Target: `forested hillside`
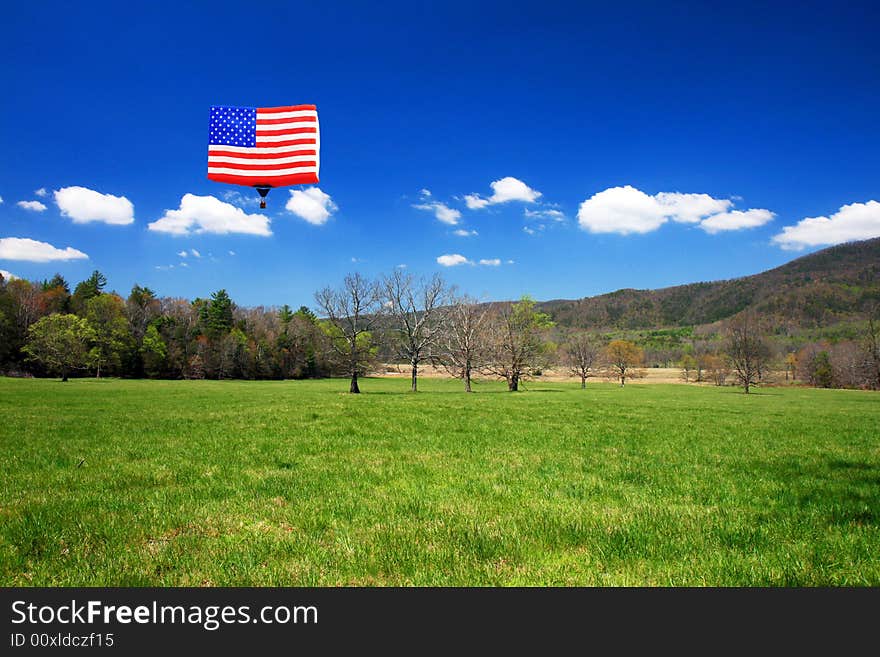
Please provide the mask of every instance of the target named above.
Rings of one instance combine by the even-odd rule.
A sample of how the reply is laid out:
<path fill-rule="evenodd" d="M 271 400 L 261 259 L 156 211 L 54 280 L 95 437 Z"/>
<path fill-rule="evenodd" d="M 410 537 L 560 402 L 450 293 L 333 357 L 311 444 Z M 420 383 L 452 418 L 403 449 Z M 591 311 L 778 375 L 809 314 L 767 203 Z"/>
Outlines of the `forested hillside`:
<path fill-rule="evenodd" d="M 860 319 L 871 304 L 880 301 L 880 238 L 833 247 L 799 258 L 777 268 L 751 276 L 723 281 L 697 283 L 654 290 L 623 289 L 607 294 L 575 300 L 553 300 L 540 304 L 542 310 L 551 314 L 559 325 L 591 329 L 640 329 L 705 325 L 728 318 L 746 309 L 753 309 L 776 324 L 802 328 L 826 327 L 842 322 Z"/>
<path fill-rule="evenodd" d="M 60 274 L 44 281 L 0 280 L 0 373 L 32 375 L 80 375 L 170 378 L 302 378 L 344 374 L 357 378 L 390 362 L 412 364 L 414 389 L 420 363 L 441 363 L 455 374 L 472 371 L 513 380 L 552 365 L 563 366 L 572 352 L 591 353 L 622 339 L 639 349 L 638 364 L 667 368 L 693 357 L 725 358 L 729 323 L 747 310 L 758 319 L 777 369 L 795 370 L 795 361 L 811 364 L 803 377 L 855 387 L 880 385 L 880 346 L 877 331 L 880 303 L 880 238 L 823 250 L 754 276 L 653 290 L 625 290 L 577 301 L 483 303 L 457 294 L 438 274 L 428 280 L 398 271 L 374 280 L 350 274 L 341 287 L 318 290 L 312 305 L 293 310 L 287 305 L 249 308 L 237 305 L 224 288 L 194 300 L 158 296 L 152 289 L 135 285 L 127 296 L 106 290 L 109 281 L 98 271 L 72 287 Z M 817 378 L 811 372 L 827 361 L 828 378 Z M 592 355 L 584 371 L 595 367 Z"/>

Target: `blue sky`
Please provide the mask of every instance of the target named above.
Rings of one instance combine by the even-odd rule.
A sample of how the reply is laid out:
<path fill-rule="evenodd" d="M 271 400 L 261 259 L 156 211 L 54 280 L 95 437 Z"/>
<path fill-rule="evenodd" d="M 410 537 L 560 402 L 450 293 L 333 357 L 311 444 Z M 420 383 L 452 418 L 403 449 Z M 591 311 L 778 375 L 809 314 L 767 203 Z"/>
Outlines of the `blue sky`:
<path fill-rule="evenodd" d="M 626 287 L 649 288 L 756 273 L 832 243 L 880 235 L 880 95 L 877 3 L 834 5 L 807 3 L 662 4 L 564 3 L 379 3 L 259 3 L 213 3 L 11 4 L 0 27 L 0 120 L 0 269 L 25 278 L 47 278 L 57 271 L 74 284 L 98 268 L 122 294 L 139 282 L 164 295 L 194 298 L 224 287 L 243 305 L 311 304 L 313 291 L 356 270 L 375 276 L 402 264 L 415 273 L 440 272 L 467 293 L 492 298 L 576 298 Z M 207 119 L 210 105 L 272 106 L 316 103 L 321 123 L 321 183 L 289 208 L 290 190 L 273 190 L 265 212 L 254 206 L 255 192 L 206 180 Z M 181 211 L 194 222 L 185 236 L 151 229 L 168 211 Z M 266 225 L 270 234 L 194 232 L 200 227 L 229 226 Z M 215 198 L 231 207 L 184 199 L 186 194 Z"/>

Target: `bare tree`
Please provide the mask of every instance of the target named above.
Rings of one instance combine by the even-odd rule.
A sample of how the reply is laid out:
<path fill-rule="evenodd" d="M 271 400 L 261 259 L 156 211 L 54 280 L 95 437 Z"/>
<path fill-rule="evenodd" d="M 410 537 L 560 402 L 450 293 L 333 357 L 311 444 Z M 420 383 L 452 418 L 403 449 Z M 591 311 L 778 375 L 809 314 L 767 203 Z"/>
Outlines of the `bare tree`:
<path fill-rule="evenodd" d="M 681 359 L 680 364 L 682 371 L 682 376 L 685 382 L 689 382 L 691 372 L 698 369 L 698 360 L 693 355 L 685 353 Z M 697 380 L 699 381 L 701 374 L 698 374 Z"/>
<path fill-rule="evenodd" d="M 856 341 L 842 341 L 830 346 L 828 353 L 832 373 L 831 382 L 834 387 L 853 388 L 870 388 L 877 384 L 872 379 L 872 367 L 867 353 Z"/>
<path fill-rule="evenodd" d="M 704 380 L 703 371 L 705 369 L 705 358 L 710 354 L 709 347 L 705 339 L 701 339 L 697 337 L 692 337 L 690 341 L 691 348 L 690 352 L 694 359 L 694 368 L 697 382 L 701 382 Z"/>
<path fill-rule="evenodd" d="M 729 373 L 728 360 L 726 356 L 722 354 L 706 354 L 704 357 L 704 369 L 708 372 L 711 379 L 717 386 L 724 386 Z"/>
<path fill-rule="evenodd" d="M 709 359 L 714 355 L 707 350 L 702 350 L 696 354 L 697 372 L 697 382 L 702 382 L 706 380 L 705 372 L 709 369 L 708 365 Z"/>
<path fill-rule="evenodd" d="M 870 386 L 876 389 L 880 389 L 880 306 L 872 309 L 868 316 L 867 327 L 864 342 L 864 350 L 866 353 L 870 369 Z"/>
<path fill-rule="evenodd" d="M 328 330 L 332 348 L 344 362 L 347 373 L 350 377 L 350 393 L 359 393 L 358 377 L 365 373 L 367 364 L 370 360 L 372 348 L 372 330 L 376 325 L 382 313 L 382 297 L 380 285 L 363 277 L 358 273 L 347 275 L 340 290 L 326 287 L 315 294 L 316 303 L 329 322 Z"/>
<path fill-rule="evenodd" d="M 562 347 L 562 360 L 573 376 L 579 376 L 581 380 L 581 388 L 585 389 L 587 378 L 596 374 L 594 369 L 598 362 L 602 347 L 600 342 L 594 335 L 584 332 L 579 332 L 571 335 Z"/>
<path fill-rule="evenodd" d="M 437 273 L 430 280 L 419 279 L 396 268 L 393 273 L 383 279 L 383 289 L 386 308 L 393 318 L 398 335 L 398 339 L 395 344 L 398 357 L 407 361 L 411 367 L 411 390 L 416 393 L 419 364 L 432 357 L 432 352 L 440 336 L 446 317 L 448 294 L 447 286 L 441 276 Z"/>
<path fill-rule="evenodd" d="M 797 355 L 793 352 L 789 352 L 786 356 L 784 360 L 786 382 L 791 378 L 792 382 L 795 378 L 798 366 Z"/>
<path fill-rule="evenodd" d="M 637 369 L 644 360 L 644 351 L 629 340 L 612 340 L 605 349 L 604 356 L 607 366 L 619 381 L 621 386 L 625 385 L 626 379 L 638 378 L 641 374 Z"/>
<path fill-rule="evenodd" d="M 466 393 L 471 391 L 471 381 L 472 373 L 479 370 L 485 363 L 487 337 L 486 332 L 489 321 L 489 305 L 480 303 L 472 298 L 465 296 L 456 299 L 448 310 L 443 336 L 439 344 L 439 354 L 441 363 L 449 373 L 463 380 Z"/>
<path fill-rule="evenodd" d="M 186 376 L 190 366 L 191 359 L 196 355 L 194 351 L 196 347 L 194 340 L 197 330 L 199 317 L 197 310 L 193 304 L 186 299 L 165 297 L 160 300 L 161 309 L 160 313 L 165 319 L 162 330 L 168 344 L 168 359 L 170 367 L 178 376 Z"/>
<path fill-rule="evenodd" d="M 144 375 L 144 360 L 141 352 L 145 335 L 148 327 L 153 320 L 160 316 L 161 310 L 161 301 L 157 299 L 152 289 L 135 284 L 132 289 L 129 296 L 125 302 L 124 310 L 132 337 L 139 357 L 134 360 L 134 367 L 136 375 Z"/>
<path fill-rule="evenodd" d="M 162 309 L 160 300 L 156 298 L 155 294 L 150 288 L 134 285 L 128 298 L 125 303 L 125 313 L 131 329 L 132 334 L 138 344 L 142 342 L 147 327 L 151 321 L 160 315 Z"/>
<path fill-rule="evenodd" d="M 24 279 L 13 279 L 7 283 L 6 288 L 14 302 L 15 318 L 18 328 L 22 335 L 26 335 L 29 327 L 39 319 L 43 313 L 40 290 L 38 286 Z"/>
<path fill-rule="evenodd" d="M 762 372 L 766 369 L 770 356 L 770 350 L 764 339 L 762 328 L 757 316 L 753 312 L 747 311 L 730 321 L 728 328 L 727 352 L 738 383 L 743 386 L 744 392 L 748 394 L 751 386 L 760 381 Z"/>
<path fill-rule="evenodd" d="M 544 332 L 553 325 L 549 315 L 535 310 L 535 301 L 525 295 L 519 302 L 508 304 L 499 304 L 494 312 L 490 325 L 489 356 L 484 369 L 490 373 L 505 378 L 510 392 L 518 391 L 520 381 L 529 375 L 530 371 L 542 365 L 547 354 Z"/>

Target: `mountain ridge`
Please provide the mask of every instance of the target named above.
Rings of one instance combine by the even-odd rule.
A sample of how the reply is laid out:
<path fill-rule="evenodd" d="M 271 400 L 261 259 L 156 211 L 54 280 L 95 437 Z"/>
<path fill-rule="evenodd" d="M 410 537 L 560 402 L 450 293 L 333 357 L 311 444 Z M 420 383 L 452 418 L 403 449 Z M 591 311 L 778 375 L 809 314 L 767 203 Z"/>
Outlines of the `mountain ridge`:
<path fill-rule="evenodd" d="M 712 324 L 729 318 L 747 309 L 751 309 L 794 328 L 814 328 L 860 319 L 869 308 L 880 302 L 880 237 L 832 246 L 794 259 L 778 267 L 744 277 L 700 282 L 654 289 L 625 288 L 599 295 L 572 300 L 558 299 L 539 302 L 537 307 L 551 315 L 558 325 L 591 329 L 632 329 L 669 328 Z"/>

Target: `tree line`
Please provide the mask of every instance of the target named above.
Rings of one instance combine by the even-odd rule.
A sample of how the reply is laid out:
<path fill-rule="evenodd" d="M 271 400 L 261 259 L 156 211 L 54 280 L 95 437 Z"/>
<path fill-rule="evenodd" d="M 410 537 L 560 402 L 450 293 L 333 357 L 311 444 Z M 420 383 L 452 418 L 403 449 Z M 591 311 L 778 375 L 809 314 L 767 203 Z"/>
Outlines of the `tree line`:
<path fill-rule="evenodd" d="M 713 382 L 717 385 L 724 385 L 733 380 L 745 388 L 757 384 L 800 383 L 815 387 L 880 390 L 880 323 L 876 309 L 869 309 L 862 327 L 856 336 L 845 339 L 804 341 L 799 344 L 780 344 L 775 338 L 776 331 L 766 318 L 753 311 L 743 312 L 726 322 L 724 344 L 711 348 L 711 342 L 694 340 L 678 362 L 684 381 Z"/>
<path fill-rule="evenodd" d="M 46 281 L 4 280 L 0 276 L 0 372 L 67 378 L 72 375 L 202 379 L 291 379 L 346 376 L 351 393 L 360 392 L 360 379 L 391 361 L 409 367 L 412 391 L 418 390 L 419 374 L 427 364 L 462 380 L 464 390 L 470 393 L 474 376 L 504 379 L 512 392 L 548 368 L 562 368 L 585 386 L 590 377 L 614 378 L 621 384 L 644 375 L 645 351 L 631 340 L 611 339 L 600 333 L 558 327 L 528 296 L 514 302 L 485 303 L 458 291 L 439 276 L 418 277 L 398 269 L 376 280 L 350 273 L 338 287 L 328 286 L 316 292 L 313 307 L 243 307 L 236 305 L 224 289 L 194 300 L 157 296 L 153 290 L 135 284 L 127 297 L 106 290 L 107 278 L 97 271 L 72 289 L 60 274 Z M 680 358 L 685 377 L 723 385 L 736 381 L 747 392 L 754 385 L 766 382 L 768 371 L 778 365 L 767 339 L 768 329 L 755 314 L 743 313 L 726 324 L 723 340 L 704 342 Z M 856 350 L 806 350 L 786 358 L 785 373 L 799 374 L 814 385 L 880 388 L 880 356 L 877 322 L 871 321 L 865 341 Z M 845 358 L 847 366 L 834 365 Z"/>

